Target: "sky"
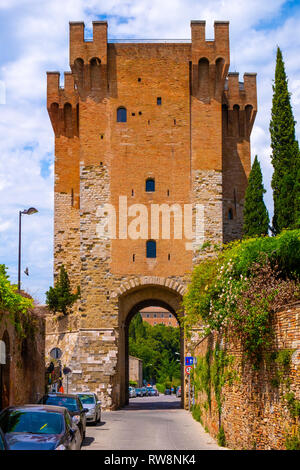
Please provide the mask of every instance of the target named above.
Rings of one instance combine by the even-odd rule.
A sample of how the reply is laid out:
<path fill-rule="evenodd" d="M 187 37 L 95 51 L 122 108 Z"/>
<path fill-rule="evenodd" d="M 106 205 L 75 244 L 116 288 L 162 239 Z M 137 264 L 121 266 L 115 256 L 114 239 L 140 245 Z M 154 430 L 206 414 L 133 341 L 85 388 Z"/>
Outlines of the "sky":
<path fill-rule="evenodd" d="M 190 20 L 206 20 L 206 39 L 213 39 L 213 22 L 223 20 L 230 21 L 231 71 L 239 71 L 241 80 L 245 72 L 257 72 L 258 100 L 258 112 L 251 139 L 251 159 L 257 154 L 262 166 L 264 182 L 266 190 L 265 201 L 271 217 L 273 212 L 271 185 L 272 172 L 269 127 L 277 45 L 282 49 L 295 120 L 300 123 L 300 1 L 273 0 L 266 2 L 259 0 L 111 0 L 0 0 L 0 202 L 0 262 L 6 265 L 12 282 L 17 283 L 18 239 L 18 211 L 34 206 L 39 210 L 37 214 L 22 217 L 22 271 L 28 266 L 30 276 L 22 275 L 22 287 L 40 303 L 45 302 L 45 292 L 53 282 L 53 202 L 54 136 L 46 108 L 46 71 L 68 71 L 69 35 L 69 21 L 84 21 L 86 26 L 86 37 L 91 37 L 92 20 L 108 20 L 108 38 L 167 38 L 190 39 Z M 296 125 L 296 134 L 299 139 L 300 124 Z"/>

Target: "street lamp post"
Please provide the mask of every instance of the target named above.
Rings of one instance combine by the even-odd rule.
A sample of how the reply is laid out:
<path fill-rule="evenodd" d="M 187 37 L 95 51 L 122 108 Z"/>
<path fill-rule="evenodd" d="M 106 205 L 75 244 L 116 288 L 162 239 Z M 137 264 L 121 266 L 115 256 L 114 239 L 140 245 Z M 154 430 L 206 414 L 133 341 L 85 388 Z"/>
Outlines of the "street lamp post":
<path fill-rule="evenodd" d="M 18 289 L 20 292 L 21 284 L 21 218 L 22 214 L 30 215 L 38 212 L 38 210 L 32 207 L 29 208 L 29 209 L 21 211 L 19 211 L 19 241 L 18 260 Z"/>

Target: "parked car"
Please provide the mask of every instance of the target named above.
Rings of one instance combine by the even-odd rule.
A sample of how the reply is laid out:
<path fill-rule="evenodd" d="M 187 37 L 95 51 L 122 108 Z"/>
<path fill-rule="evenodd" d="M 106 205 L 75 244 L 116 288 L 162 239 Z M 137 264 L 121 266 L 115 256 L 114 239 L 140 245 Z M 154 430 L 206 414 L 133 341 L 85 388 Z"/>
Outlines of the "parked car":
<path fill-rule="evenodd" d="M 158 389 L 156 389 L 152 387 L 148 387 L 148 396 L 158 396 L 159 394 L 157 390 Z"/>
<path fill-rule="evenodd" d="M 178 386 L 176 390 L 176 395 L 177 397 L 181 397 L 181 386 Z"/>
<path fill-rule="evenodd" d="M 6 440 L 2 431 L 0 427 L 0 451 L 3 450 L 7 450 L 7 445 Z"/>
<path fill-rule="evenodd" d="M 81 435 L 78 426 L 73 422 L 69 412 L 66 408 L 62 407 L 43 405 L 25 405 L 5 408 L 0 414 L 0 425 L 7 443 L 8 450 L 80 450 L 81 442 Z"/>
<path fill-rule="evenodd" d="M 135 398 L 137 396 L 136 393 L 136 389 L 133 387 L 129 387 L 129 398 Z"/>
<path fill-rule="evenodd" d="M 40 404 L 44 404 L 51 405 L 60 406 L 64 407 L 68 409 L 74 423 L 78 426 L 83 440 L 85 438 L 86 430 L 86 413 L 89 411 L 88 408 L 84 408 L 78 396 L 74 394 L 63 394 L 58 392 L 56 393 L 50 393 L 43 396 L 39 401 Z"/>
<path fill-rule="evenodd" d="M 94 424 L 101 422 L 101 402 L 98 398 L 95 392 L 87 392 L 83 393 L 79 392 L 81 393 L 77 393 L 78 396 L 83 406 L 83 407 L 88 409 L 88 412 L 86 414 L 86 418 L 87 422 L 91 422 Z"/>
<path fill-rule="evenodd" d="M 143 397 L 143 393 L 141 388 L 137 388 L 135 389 L 136 393 L 136 396 L 139 397 Z"/>
<path fill-rule="evenodd" d="M 164 394 L 167 395 L 171 395 L 171 390 L 168 388 L 166 388 Z"/>
<path fill-rule="evenodd" d="M 148 396 L 148 391 L 147 387 L 143 387 L 141 388 L 143 395 L 144 396 Z"/>

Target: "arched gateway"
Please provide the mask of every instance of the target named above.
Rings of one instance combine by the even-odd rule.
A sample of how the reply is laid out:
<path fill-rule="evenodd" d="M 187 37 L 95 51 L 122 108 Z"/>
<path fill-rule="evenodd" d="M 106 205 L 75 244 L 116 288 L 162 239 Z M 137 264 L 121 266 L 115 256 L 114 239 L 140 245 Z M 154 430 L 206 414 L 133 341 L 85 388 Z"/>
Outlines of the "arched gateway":
<path fill-rule="evenodd" d="M 128 403 L 128 383 L 129 379 L 128 364 L 128 332 L 130 322 L 134 315 L 146 307 L 151 306 L 158 306 L 168 309 L 177 319 L 180 316 L 182 296 L 179 291 L 159 284 L 151 284 L 147 285 L 142 285 L 125 291 L 119 298 L 119 363 L 118 365 L 120 389 L 120 404 Z M 181 330 L 181 357 L 184 353 L 184 343 L 182 329 Z"/>
<path fill-rule="evenodd" d="M 160 305 L 178 315 L 183 294 L 193 267 L 203 259 L 202 244 L 207 241 L 212 246 L 240 237 L 242 230 L 242 214 L 245 190 L 250 169 L 250 135 L 257 108 L 255 74 L 245 74 L 241 83 L 237 73 L 229 73 L 229 22 L 216 21 L 214 42 L 205 40 L 205 21 L 191 21 L 191 41 L 124 43 L 110 42 L 107 38 L 107 22 L 97 21 L 93 23 L 93 41 L 84 41 L 84 23 L 70 22 L 70 72 L 65 72 L 63 88 L 58 72 L 47 72 L 47 105 L 55 136 L 54 273 L 64 264 L 74 288 L 80 286 L 81 298 L 68 316 L 49 316 L 47 321 L 46 358 L 53 347 L 62 349 L 61 366 L 67 365 L 73 372 L 68 378 L 69 391 L 92 390 L 99 392 L 105 408 L 115 408 L 126 403 L 128 374 L 127 340 L 129 319 L 140 309 L 148 305 Z M 127 112 L 120 117 L 120 109 Z"/>

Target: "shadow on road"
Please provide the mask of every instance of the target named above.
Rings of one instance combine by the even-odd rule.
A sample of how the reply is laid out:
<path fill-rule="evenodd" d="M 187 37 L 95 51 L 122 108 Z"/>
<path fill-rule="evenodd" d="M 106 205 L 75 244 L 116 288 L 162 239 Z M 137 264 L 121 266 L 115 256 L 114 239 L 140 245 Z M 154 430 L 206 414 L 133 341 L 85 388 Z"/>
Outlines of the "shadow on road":
<path fill-rule="evenodd" d="M 140 398 L 136 397 L 138 398 L 133 398 L 129 400 L 129 404 L 122 408 L 127 411 L 148 410 L 177 410 L 181 408 L 181 400 L 174 397 L 174 400 L 167 401 L 163 398 L 157 397 L 148 401 L 147 402 L 147 398 Z"/>
<path fill-rule="evenodd" d="M 88 446 L 93 442 L 96 440 L 92 437 L 90 437 L 86 436 L 81 446 L 82 447 Z"/>

